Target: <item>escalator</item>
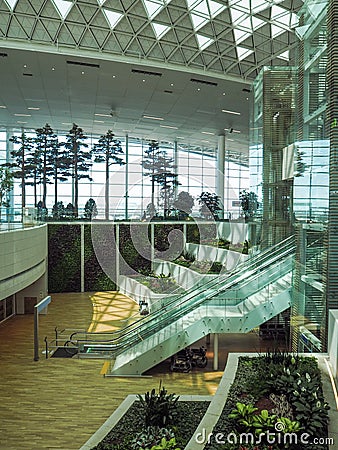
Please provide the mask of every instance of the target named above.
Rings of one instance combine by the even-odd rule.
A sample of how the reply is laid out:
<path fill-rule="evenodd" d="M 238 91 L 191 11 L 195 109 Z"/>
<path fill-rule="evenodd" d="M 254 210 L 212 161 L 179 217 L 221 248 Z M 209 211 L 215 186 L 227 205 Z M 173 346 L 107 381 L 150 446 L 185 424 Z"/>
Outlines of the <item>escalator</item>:
<path fill-rule="evenodd" d="M 71 343 L 78 348 L 78 356 L 86 357 L 90 353 L 99 354 L 115 359 L 111 374 L 116 375 L 139 375 L 184 348 L 211 333 L 246 333 L 289 308 L 292 302 L 290 294 L 294 248 L 294 237 L 290 238 L 254 256 L 248 261 L 239 265 L 233 272 L 195 286 L 178 298 L 170 299 L 165 307 L 150 314 L 117 332 L 108 334 L 88 334 L 84 336 L 73 334 Z"/>

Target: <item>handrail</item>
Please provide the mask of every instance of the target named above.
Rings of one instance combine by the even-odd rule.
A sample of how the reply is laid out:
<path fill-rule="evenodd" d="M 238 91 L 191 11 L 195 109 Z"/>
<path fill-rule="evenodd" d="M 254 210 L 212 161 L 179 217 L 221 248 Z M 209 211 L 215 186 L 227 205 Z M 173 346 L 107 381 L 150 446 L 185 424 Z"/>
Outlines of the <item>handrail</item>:
<path fill-rule="evenodd" d="M 221 286 L 222 287 L 225 281 L 235 276 L 244 269 L 246 270 L 246 278 L 248 275 L 248 271 L 252 266 L 252 269 L 260 268 L 267 263 L 271 264 L 271 259 L 274 254 L 277 254 L 278 258 L 284 257 L 278 253 L 280 248 L 287 249 L 291 246 L 293 249 L 294 245 L 294 236 L 291 236 L 269 248 L 264 250 L 251 259 L 240 263 L 236 267 L 233 272 L 220 275 L 218 278 L 203 280 L 203 291 L 207 290 L 208 288 Z M 156 320 L 157 317 L 161 317 L 163 313 L 163 307 L 161 310 L 153 311 L 147 316 L 145 316 L 122 328 L 113 332 L 91 333 L 84 333 L 88 336 L 92 335 L 96 338 L 100 335 L 102 335 L 102 338 L 108 341 L 117 339 L 121 336 L 125 336 L 130 331 L 134 332 L 134 329 L 147 323 L 151 320 Z M 188 296 L 188 298 L 184 301 L 189 301 L 191 297 L 201 293 L 201 285 L 197 284 L 183 294 L 179 297 L 176 296 L 166 303 L 165 309 L 175 309 L 182 304 L 182 298 Z M 90 339 L 79 339 L 79 341 L 83 341 L 90 342 Z M 94 339 L 93 342 L 100 342 L 96 339 Z M 237 281 L 241 281 L 240 277 Z M 109 335 L 111 338 L 107 339 Z"/>
<path fill-rule="evenodd" d="M 167 305 L 161 310 L 155 312 L 128 326 L 121 330 L 118 337 L 103 341 L 101 343 L 111 344 L 115 349 L 115 355 L 119 354 L 132 344 L 139 341 L 138 336 L 143 339 L 147 337 L 177 319 L 219 294 L 219 292 L 234 286 L 243 281 L 248 279 L 248 276 L 253 277 L 258 276 L 257 268 L 260 272 L 274 263 L 282 260 L 287 256 L 293 253 L 294 249 L 293 240 L 291 237 L 273 247 L 263 252 L 250 261 L 239 265 L 233 273 L 227 277 L 222 276 L 217 280 L 211 280 L 205 283 L 203 290 L 198 289 L 193 289 L 179 299 L 175 300 Z M 98 340 L 80 340 L 77 341 L 80 348 L 92 342 L 98 343 Z M 246 270 L 244 274 L 239 274 L 243 266 Z"/>

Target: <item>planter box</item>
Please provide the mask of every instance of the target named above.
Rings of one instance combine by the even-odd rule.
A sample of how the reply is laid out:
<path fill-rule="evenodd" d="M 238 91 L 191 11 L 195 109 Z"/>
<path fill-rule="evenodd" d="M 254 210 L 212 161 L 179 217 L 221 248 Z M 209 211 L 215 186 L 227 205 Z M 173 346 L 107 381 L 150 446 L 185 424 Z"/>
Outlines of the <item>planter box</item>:
<path fill-rule="evenodd" d="M 230 250 L 224 249 L 219 248 L 208 245 L 188 243 L 185 246 L 186 251 L 194 256 L 199 261 L 203 261 L 207 260 L 209 261 L 222 263 L 226 270 L 227 271 L 232 271 L 238 264 L 243 262 L 248 259 L 248 255 L 238 252 Z"/>
<path fill-rule="evenodd" d="M 143 302 L 147 303 L 150 311 L 155 311 L 162 308 L 167 305 L 168 302 L 181 295 L 181 294 L 174 295 L 166 294 L 159 294 L 155 293 L 150 289 L 146 286 L 134 279 L 128 276 L 120 275 L 119 280 L 119 291 L 125 295 L 129 296 L 139 304 Z"/>
<path fill-rule="evenodd" d="M 175 280 L 183 289 L 187 290 L 198 285 L 210 280 L 215 279 L 220 275 L 216 274 L 202 274 L 195 271 L 191 269 L 172 262 L 167 261 L 155 260 L 153 263 L 153 269 L 156 274 L 162 274 L 166 275 L 170 274 Z"/>

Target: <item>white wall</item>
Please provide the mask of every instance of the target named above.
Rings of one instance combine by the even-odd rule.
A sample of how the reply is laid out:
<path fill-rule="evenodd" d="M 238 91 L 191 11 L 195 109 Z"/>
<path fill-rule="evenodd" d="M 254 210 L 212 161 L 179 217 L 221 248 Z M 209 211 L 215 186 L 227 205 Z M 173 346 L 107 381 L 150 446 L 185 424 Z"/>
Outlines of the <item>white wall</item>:
<path fill-rule="evenodd" d="M 328 334 L 328 352 L 330 359 L 331 367 L 332 365 L 333 374 L 336 380 L 338 379 L 338 310 L 329 310 Z"/>
<path fill-rule="evenodd" d="M 0 300 L 10 295 L 15 294 L 31 285 L 42 277 L 46 277 L 47 255 L 47 225 L 32 227 L 15 230 L 0 232 Z M 34 292 L 38 292 L 38 298 L 41 292 L 44 297 L 47 289 L 47 284 L 46 279 L 38 283 L 31 293 L 27 291 L 26 296 L 36 296 Z"/>

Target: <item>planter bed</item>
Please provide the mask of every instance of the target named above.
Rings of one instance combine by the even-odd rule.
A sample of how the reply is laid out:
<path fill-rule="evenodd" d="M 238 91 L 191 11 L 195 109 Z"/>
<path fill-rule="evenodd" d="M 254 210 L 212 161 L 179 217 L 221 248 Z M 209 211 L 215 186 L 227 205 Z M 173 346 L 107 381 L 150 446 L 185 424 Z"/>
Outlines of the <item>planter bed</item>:
<path fill-rule="evenodd" d="M 234 381 L 230 388 L 223 410 L 212 432 L 211 438 L 204 448 L 208 450 L 275 450 L 279 449 L 302 450 L 328 450 L 328 445 L 324 443 L 328 435 L 328 405 L 324 400 L 322 388 L 321 375 L 316 358 L 278 353 L 274 353 L 258 357 L 240 356 Z M 249 413 L 250 404 L 255 411 Z M 285 436 L 285 433 L 295 434 L 291 437 Z M 270 441 L 267 440 L 267 432 L 270 432 Z M 314 438 L 321 439 L 312 445 Z M 265 432 L 265 437 L 261 435 L 261 443 L 258 437 Z"/>
<path fill-rule="evenodd" d="M 104 431 L 101 434 L 101 442 L 96 443 L 94 438 L 95 434 L 80 450 L 132 450 L 131 442 L 134 437 L 144 429 L 144 418 L 140 404 L 135 395 L 130 397 L 134 397 L 134 400 L 122 416 L 116 423 L 111 425 L 113 427 L 107 432 L 107 424 L 102 427 Z M 203 396 L 206 400 L 191 401 L 192 396 L 181 396 L 177 409 L 178 412 L 172 425 L 167 427 L 175 430 L 176 446 L 183 450 L 188 441 L 193 435 L 195 430 L 205 413 L 209 405 L 209 396 Z"/>

